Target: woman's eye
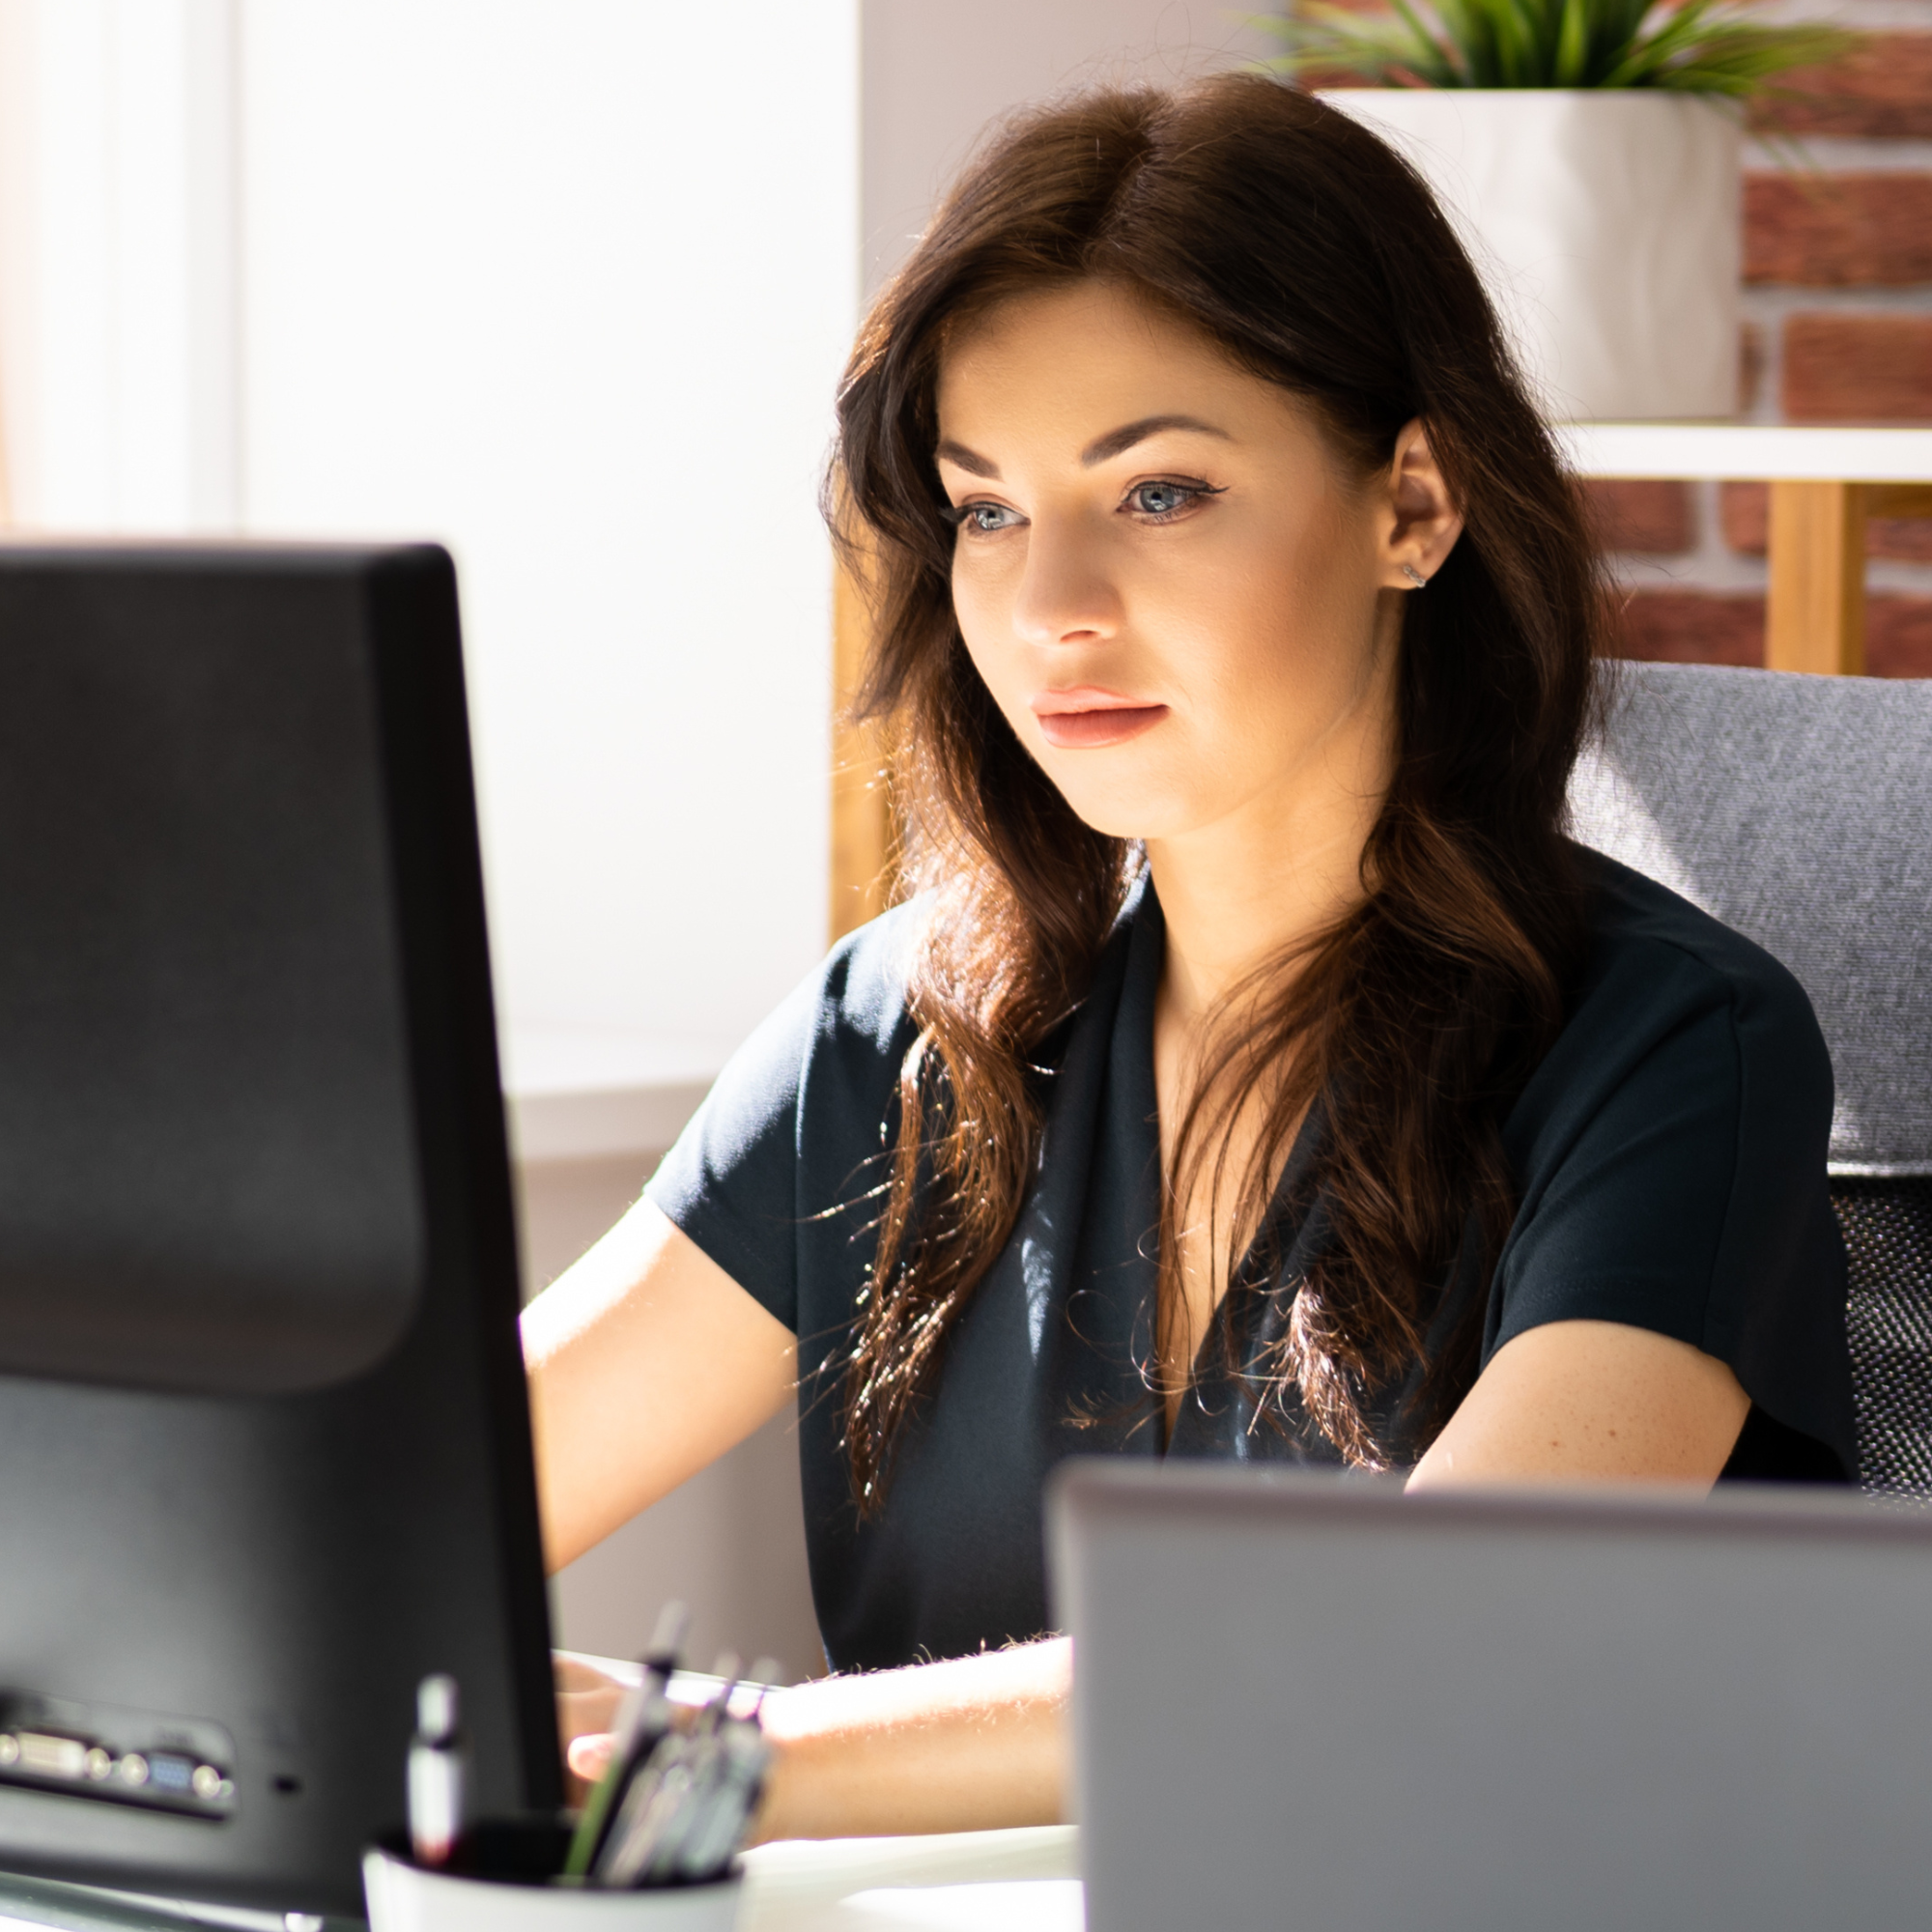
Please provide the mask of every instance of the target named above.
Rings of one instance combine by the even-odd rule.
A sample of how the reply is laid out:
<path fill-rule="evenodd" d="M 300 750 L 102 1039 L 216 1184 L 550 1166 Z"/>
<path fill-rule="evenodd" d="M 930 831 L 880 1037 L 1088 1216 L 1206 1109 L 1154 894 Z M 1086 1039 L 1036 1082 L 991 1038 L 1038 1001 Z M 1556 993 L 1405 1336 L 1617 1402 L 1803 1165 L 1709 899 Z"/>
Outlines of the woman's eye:
<path fill-rule="evenodd" d="M 989 502 L 970 502 L 956 508 L 950 519 L 958 526 L 981 534 L 991 534 L 1010 527 L 1021 521 L 1016 512 L 1003 505 Z"/>
<path fill-rule="evenodd" d="M 1138 485 L 1127 494 L 1127 505 L 1138 513 L 1154 518 L 1166 518 L 1186 507 L 1197 498 L 1210 493 L 1205 487 L 1158 479 Z"/>

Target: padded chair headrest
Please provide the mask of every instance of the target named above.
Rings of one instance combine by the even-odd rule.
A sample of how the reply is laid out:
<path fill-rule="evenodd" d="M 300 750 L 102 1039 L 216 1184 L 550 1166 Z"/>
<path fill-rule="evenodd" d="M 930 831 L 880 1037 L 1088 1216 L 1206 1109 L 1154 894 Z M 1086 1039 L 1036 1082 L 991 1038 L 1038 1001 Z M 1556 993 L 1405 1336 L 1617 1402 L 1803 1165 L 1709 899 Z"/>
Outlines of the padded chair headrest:
<path fill-rule="evenodd" d="M 1698 666 L 1622 664 L 1610 670 L 1613 696 L 1604 740 L 1581 760 L 1570 787 L 1574 836 L 1678 892 L 1779 958 L 1806 987 L 1831 1051 L 1837 1088 L 1830 1155 L 1834 1174 L 1894 1176 L 1932 1173 L 1932 683 L 1803 675 Z"/>

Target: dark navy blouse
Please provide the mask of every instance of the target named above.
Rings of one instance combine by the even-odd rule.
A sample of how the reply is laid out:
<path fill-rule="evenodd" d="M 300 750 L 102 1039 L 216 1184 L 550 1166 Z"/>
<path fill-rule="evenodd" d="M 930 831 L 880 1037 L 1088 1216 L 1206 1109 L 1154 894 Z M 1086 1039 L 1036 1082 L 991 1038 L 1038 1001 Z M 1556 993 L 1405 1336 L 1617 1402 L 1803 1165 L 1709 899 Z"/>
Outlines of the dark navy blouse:
<path fill-rule="evenodd" d="M 828 1658 L 838 1668 L 889 1666 L 1028 1638 L 1048 1628 L 1040 1497 L 1049 1468 L 1071 1453 L 1336 1461 L 1318 1434 L 1257 1418 L 1248 1378 L 1204 1362 L 1170 1439 L 1140 1370 L 1151 1354 L 1160 1158 L 1151 1040 L 1164 933 L 1158 903 L 1145 882 L 1122 916 L 1089 996 L 1049 1055 L 1040 1167 L 1012 1235 L 952 1337 L 935 1394 L 898 1452 L 883 1513 L 859 1520 L 840 1442 L 837 1364 L 864 1280 L 883 1152 L 900 1062 L 916 1032 L 904 1009 L 904 958 L 916 910 L 902 907 L 849 937 L 741 1049 L 648 1186 L 649 1197 L 734 1279 L 800 1337 L 803 1491 L 813 1588 Z M 1658 884 L 1594 854 L 1592 960 L 1570 1021 L 1504 1123 L 1521 1204 L 1489 1288 L 1483 1359 L 1526 1328 L 1575 1317 L 1630 1323 L 1681 1339 L 1730 1364 L 1753 1404 L 1728 1475 L 1844 1480 L 1856 1464 L 1842 1252 L 1826 1187 L 1832 1066 L 1805 994 L 1775 959 Z M 1275 1236 L 1279 1266 L 1231 1305 L 1237 1361 L 1254 1361 L 1282 1324 L 1293 1283 L 1321 1237 L 1320 1200 Z M 1320 1123 L 1308 1125 L 1291 1155 L 1281 1201 L 1315 1151 Z"/>

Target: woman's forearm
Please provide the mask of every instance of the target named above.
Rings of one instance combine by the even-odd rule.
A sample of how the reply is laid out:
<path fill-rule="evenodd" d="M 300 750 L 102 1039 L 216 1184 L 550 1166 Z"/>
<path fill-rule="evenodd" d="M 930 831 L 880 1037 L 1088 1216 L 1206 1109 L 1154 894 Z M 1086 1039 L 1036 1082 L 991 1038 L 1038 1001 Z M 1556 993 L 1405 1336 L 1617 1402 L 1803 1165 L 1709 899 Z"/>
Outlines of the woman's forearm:
<path fill-rule="evenodd" d="M 755 1831 L 759 1839 L 932 1833 L 1054 1823 L 1065 1818 L 1069 1762 L 1065 1723 L 1072 1670 L 1071 1641 L 1061 1638 L 923 1666 L 807 1683 L 770 1695 L 763 1715 L 777 1752 Z"/>
<path fill-rule="evenodd" d="M 522 1321 L 547 1569 L 559 1569 L 730 1448 L 795 1398 L 796 1350 L 791 1334 L 646 1198 L 525 1311 Z"/>

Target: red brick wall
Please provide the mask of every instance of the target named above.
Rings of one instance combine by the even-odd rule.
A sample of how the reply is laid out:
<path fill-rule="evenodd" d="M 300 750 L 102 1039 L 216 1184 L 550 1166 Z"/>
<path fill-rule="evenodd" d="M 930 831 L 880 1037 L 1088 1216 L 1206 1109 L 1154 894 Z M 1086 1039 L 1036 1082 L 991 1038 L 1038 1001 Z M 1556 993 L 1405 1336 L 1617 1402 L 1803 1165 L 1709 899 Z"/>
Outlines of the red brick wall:
<path fill-rule="evenodd" d="M 1745 274 L 1749 283 L 1797 287 L 1889 288 L 1932 283 L 1932 174 L 1853 171 L 1814 178 L 1793 171 L 1750 173 L 1744 185 Z"/>
<path fill-rule="evenodd" d="M 1780 100 L 1754 114 L 1754 125 L 1762 131 L 1786 134 L 1891 139 L 1932 139 L 1932 36 L 1922 31 L 1886 31 L 1876 24 L 1887 16 L 1879 12 L 1860 52 L 1830 68 L 1814 69 L 1788 76 L 1787 85 L 1809 96 L 1804 102 Z M 1856 8 L 1821 6 L 1806 10 L 1844 26 L 1860 26 Z"/>

